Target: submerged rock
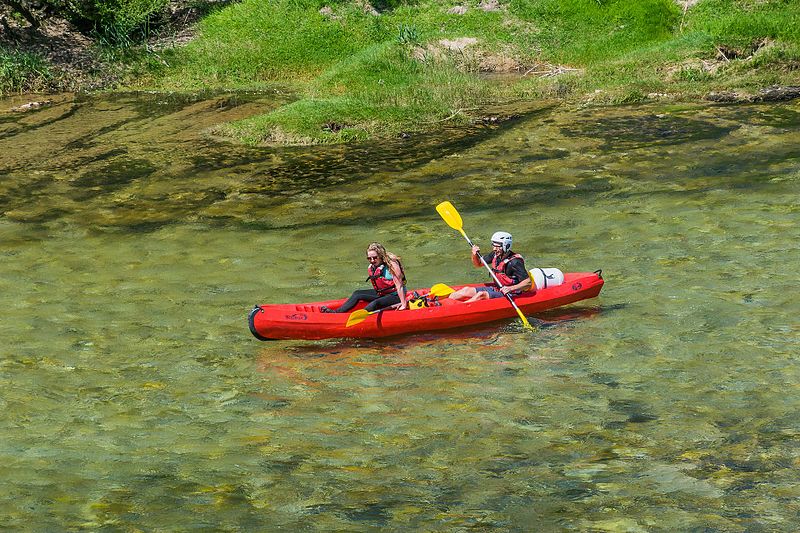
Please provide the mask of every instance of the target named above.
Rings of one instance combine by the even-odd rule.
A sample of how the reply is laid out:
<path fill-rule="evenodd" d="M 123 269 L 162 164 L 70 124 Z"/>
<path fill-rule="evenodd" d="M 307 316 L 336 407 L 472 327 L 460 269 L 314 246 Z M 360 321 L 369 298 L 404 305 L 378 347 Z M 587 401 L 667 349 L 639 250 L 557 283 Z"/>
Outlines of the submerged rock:
<path fill-rule="evenodd" d="M 37 101 L 33 101 L 16 107 L 12 107 L 9 111 L 16 112 L 24 112 L 39 108 L 52 103 L 52 100 L 46 100 L 41 102 Z"/>
<path fill-rule="evenodd" d="M 775 102 L 788 101 L 800 98 L 800 87 L 796 86 L 773 86 L 761 90 L 756 94 L 751 94 L 747 93 L 741 94 L 736 92 L 730 91 L 710 92 L 705 98 L 710 101 L 725 103 Z"/>
<path fill-rule="evenodd" d="M 781 87 L 776 86 L 761 90 L 754 100 L 757 101 L 786 101 L 800 98 L 800 87 L 796 86 Z"/>

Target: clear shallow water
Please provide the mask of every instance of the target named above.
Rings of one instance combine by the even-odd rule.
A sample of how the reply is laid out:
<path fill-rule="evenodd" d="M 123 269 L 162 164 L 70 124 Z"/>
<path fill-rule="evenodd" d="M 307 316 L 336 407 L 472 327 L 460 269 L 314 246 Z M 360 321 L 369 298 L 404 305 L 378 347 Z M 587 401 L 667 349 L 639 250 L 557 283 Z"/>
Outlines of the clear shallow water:
<path fill-rule="evenodd" d="M 796 103 L 773 106 L 665 106 L 583 110 L 541 109 L 505 126 L 379 145 L 276 150 L 233 147 L 199 135 L 210 124 L 277 101 L 274 96 L 197 99 L 126 95 L 59 102 L 33 114 L 0 114 L 0 244 L 2 252 L 0 346 L 0 526 L 42 530 L 304 529 L 535 530 L 651 531 L 655 530 L 792 531 L 798 519 L 800 448 L 797 281 L 800 108 Z M 474 330 L 371 342 L 257 342 L 248 332 L 244 317 L 254 303 L 308 301 L 347 294 L 363 284 L 363 248 L 376 238 L 404 257 L 412 284 L 481 280 L 483 273 L 468 266 L 466 243 L 440 220 L 433 207 L 446 198 L 460 208 L 468 235 L 482 244 L 498 226 L 508 230 L 530 264 L 573 271 L 603 268 L 607 283 L 599 299 L 539 316 L 537 333 L 525 334 L 515 321 Z"/>

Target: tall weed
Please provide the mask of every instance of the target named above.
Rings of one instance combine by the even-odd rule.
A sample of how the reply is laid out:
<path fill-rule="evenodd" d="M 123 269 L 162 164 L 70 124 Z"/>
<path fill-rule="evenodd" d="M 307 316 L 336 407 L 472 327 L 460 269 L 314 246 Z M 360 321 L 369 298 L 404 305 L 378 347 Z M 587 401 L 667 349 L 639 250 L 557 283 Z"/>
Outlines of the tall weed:
<path fill-rule="evenodd" d="M 150 33 L 150 25 L 163 16 L 168 0 L 75 0 L 63 3 L 66 18 L 70 19 L 75 25 L 85 33 L 92 34 L 100 40 L 101 44 L 106 46 L 129 47 L 147 38 Z"/>
<path fill-rule="evenodd" d="M 33 92 L 45 89 L 54 77 L 47 62 L 39 55 L 12 50 L 10 51 L 0 48 L 0 96 L 12 93 Z"/>

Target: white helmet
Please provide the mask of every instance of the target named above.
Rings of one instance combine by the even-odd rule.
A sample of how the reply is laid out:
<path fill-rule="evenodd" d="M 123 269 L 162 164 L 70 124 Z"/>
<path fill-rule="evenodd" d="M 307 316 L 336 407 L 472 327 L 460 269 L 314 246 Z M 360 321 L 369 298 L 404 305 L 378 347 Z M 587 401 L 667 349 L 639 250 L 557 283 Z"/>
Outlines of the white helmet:
<path fill-rule="evenodd" d="M 500 245 L 504 253 L 508 252 L 511 248 L 512 244 L 512 236 L 510 233 L 499 231 L 493 234 L 491 238 L 492 244 Z"/>

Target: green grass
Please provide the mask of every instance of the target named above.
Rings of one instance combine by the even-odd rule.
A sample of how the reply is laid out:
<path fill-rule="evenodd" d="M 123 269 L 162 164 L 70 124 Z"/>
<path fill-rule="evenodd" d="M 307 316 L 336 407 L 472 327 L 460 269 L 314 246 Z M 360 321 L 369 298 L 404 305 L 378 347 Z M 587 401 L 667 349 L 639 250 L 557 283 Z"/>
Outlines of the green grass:
<path fill-rule="evenodd" d="M 204 20 L 199 28 L 201 36 L 186 47 L 168 52 L 163 57 L 166 62 L 177 66 L 165 72 L 163 83 L 173 83 L 179 86 L 216 86 L 235 85 L 268 81 L 308 81 L 343 58 L 347 58 L 388 37 L 379 21 L 372 21 L 363 14 L 359 16 L 351 15 L 347 24 L 326 21 L 317 8 L 288 1 L 280 3 L 259 0 L 255 1 L 248 0 L 213 14 Z"/>
<path fill-rule="evenodd" d="M 41 57 L 34 54 L 5 49 L 0 46 L 0 97 L 12 93 L 36 92 L 45 90 L 54 77 L 46 61 Z"/>
<path fill-rule="evenodd" d="M 402 132 L 423 130 L 440 121 L 463 122 L 467 120 L 466 109 L 488 101 L 487 87 L 474 77 L 452 69 L 445 69 L 424 65 L 410 59 L 402 46 L 388 42 L 372 46 L 335 65 L 307 85 L 305 98 L 283 107 L 269 114 L 251 118 L 220 128 L 218 132 L 239 138 L 249 143 L 273 143 L 306 144 L 340 142 L 367 138 L 371 136 L 390 136 Z M 371 66 L 365 71 L 364 64 Z"/>
<path fill-rule="evenodd" d="M 684 31 L 690 33 L 702 33 L 708 35 L 718 42 L 723 42 L 733 45 L 745 46 L 751 43 L 753 39 L 768 38 L 791 42 L 796 44 L 800 43 L 800 4 L 797 0 L 747 1 L 739 1 L 705 0 L 697 5 L 692 11 Z"/>
<path fill-rule="evenodd" d="M 446 13 L 455 3 L 433 0 L 404 3 L 393 0 L 378 17 L 366 12 L 360 3 L 343 0 L 330 4 L 313 0 L 247 0 L 209 15 L 199 26 L 199 36 L 188 45 L 162 54 L 158 61 L 143 62 L 146 74 L 139 83 L 166 89 L 256 89 L 277 84 L 289 85 L 300 99 L 265 115 L 223 126 L 217 131 L 251 143 L 328 143 L 394 135 L 402 131 L 425 130 L 446 122 L 464 122 L 479 114 L 482 107 L 518 98 L 554 98 L 604 104 L 647 100 L 654 97 L 697 98 L 716 90 L 755 91 L 770 84 L 800 84 L 800 0 L 702 0 L 685 13 L 671 0 L 507 0 L 499 11 L 485 12 L 473 0 L 464 16 Z M 481 62 L 498 57 L 513 58 L 522 69 L 539 75 L 519 76 L 513 83 L 497 84 L 479 75 Z M 440 39 L 474 38 L 479 42 L 456 52 L 441 51 Z M 322 16 L 318 9 L 328 4 L 335 17 Z M 720 50 L 736 57 L 719 59 Z"/>
<path fill-rule="evenodd" d="M 670 37 L 679 19 L 680 11 L 672 0 L 640 0 L 636 1 L 622 0 L 544 0 L 540 1 L 522 0 L 512 0 L 511 11 L 523 20 L 534 23 L 541 28 L 540 40 L 544 57 L 551 62 L 585 65 L 616 58 L 627 52 Z"/>

